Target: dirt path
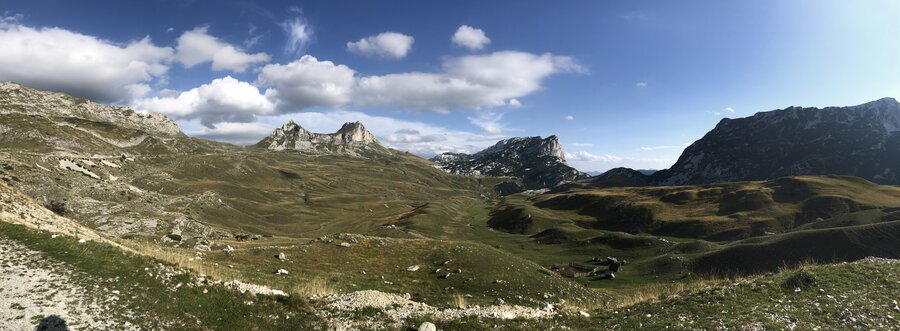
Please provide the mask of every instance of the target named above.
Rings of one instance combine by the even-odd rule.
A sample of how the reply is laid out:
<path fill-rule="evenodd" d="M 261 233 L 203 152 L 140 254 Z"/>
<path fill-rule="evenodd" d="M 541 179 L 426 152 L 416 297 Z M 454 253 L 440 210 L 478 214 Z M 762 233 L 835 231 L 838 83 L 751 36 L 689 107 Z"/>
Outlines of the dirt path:
<path fill-rule="evenodd" d="M 0 330 L 33 330 L 44 316 L 57 315 L 63 318 L 70 330 L 124 330 L 135 329 L 132 325 L 115 320 L 107 315 L 112 311 L 121 312 L 126 309 L 118 304 L 119 296 L 115 291 L 108 292 L 99 284 L 61 264 L 47 259 L 39 252 L 31 250 L 15 241 L 0 237 Z"/>

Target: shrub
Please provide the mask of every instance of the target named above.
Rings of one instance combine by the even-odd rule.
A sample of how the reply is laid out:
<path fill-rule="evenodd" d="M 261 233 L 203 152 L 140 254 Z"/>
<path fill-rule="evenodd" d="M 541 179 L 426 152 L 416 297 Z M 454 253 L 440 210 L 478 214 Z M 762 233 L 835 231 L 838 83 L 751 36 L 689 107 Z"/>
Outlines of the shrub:
<path fill-rule="evenodd" d="M 793 290 L 797 288 L 804 289 L 808 288 L 816 284 L 816 279 L 815 275 L 804 269 L 802 269 L 795 272 L 783 280 L 781 285 L 783 289 L 788 290 Z"/>
<path fill-rule="evenodd" d="M 45 208 L 60 216 L 65 216 L 68 212 L 65 202 L 56 200 L 50 200 L 44 203 Z"/>

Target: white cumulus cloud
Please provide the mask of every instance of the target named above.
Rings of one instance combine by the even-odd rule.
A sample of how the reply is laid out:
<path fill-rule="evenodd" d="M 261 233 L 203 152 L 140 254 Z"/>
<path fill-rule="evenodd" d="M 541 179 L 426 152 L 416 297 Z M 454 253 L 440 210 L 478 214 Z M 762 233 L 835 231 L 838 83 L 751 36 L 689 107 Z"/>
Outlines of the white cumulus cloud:
<path fill-rule="evenodd" d="M 574 116 L 570 115 L 568 115 L 563 118 L 566 120 L 567 120 L 571 121 L 575 119 Z"/>
<path fill-rule="evenodd" d="M 228 76 L 180 93 L 176 96 L 161 96 L 139 100 L 133 105 L 135 109 L 145 111 L 157 112 L 172 116 L 177 119 L 199 119 L 202 124 L 209 128 L 216 128 L 215 124 L 222 122 L 254 122 L 256 115 L 274 114 L 276 110 L 272 98 L 271 89 L 261 94 L 259 88 Z"/>
<path fill-rule="evenodd" d="M 460 47 L 464 47 L 470 50 L 478 50 L 482 49 L 492 41 L 486 36 L 483 30 L 465 25 L 461 25 L 451 38 L 452 43 Z"/>
<path fill-rule="evenodd" d="M 354 70 L 344 65 L 337 65 L 330 61 L 320 61 L 311 55 L 306 55 L 288 64 L 272 64 L 264 66 L 261 70 L 259 77 L 259 84 L 273 87 L 280 102 L 279 106 L 284 112 L 299 111 L 306 108 L 318 106 L 332 108 L 338 108 L 352 101 L 356 81 Z"/>
<path fill-rule="evenodd" d="M 514 103 L 511 99 L 525 96 L 540 89 L 542 81 L 551 75 L 564 72 L 581 72 L 586 71 L 573 58 L 546 53 L 540 55 L 515 51 L 504 51 L 483 55 L 473 55 L 446 59 L 443 64 L 443 73 L 428 73 L 414 72 L 362 77 L 358 82 L 358 89 L 355 100 L 359 107 L 376 106 L 384 106 L 415 110 L 447 112 L 457 109 L 476 109 L 518 104 L 518 99 Z"/>
<path fill-rule="evenodd" d="M 727 107 L 722 110 L 727 113 L 733 114 L 735 113 L 735 109 L 731 107 Z"/>
<path fill-rule="evenodd" d="M 217 38 L 208 34 L 208 27 L 202 26 L 189 31 L 184 32 L 177 40 L 176 51 L 177 49 L 176 57 L 184 66 L 189 68 L 201 63 L 208 62 L 212 62 L 212 69 L 216 71 L 229 70 L 235 72 L 244 72 L 250 65 L 269 61 L 270 57 L 264 53 L 249 54 L 233 45 L 223 42 Z"/>
<path fill-rule="evenodd" d="M 366 37 L 354 42 L 347 42 L 346 46 L 348 51 L 358 54 L 367 56 L 399 59 L 405 57 L 412 48 L 414 41 L 413 37 L 401 33 L 391 32 L 385 32 L 377 35 Z"/>
<path fill-rule="evenodd" d="M 0 23 L 0 81 L 16 81 L 35 88 L 64 92 L 97 101 L 124 103 L 141 96 L 151 89 L 147 84 L 156 79 L 163 78 L 168 71 L 173 52 L 172 48 L 155 46 L 148 37 L 122 44 L 59 28 L 34 28 L 18 23 L 18 18 L 4 18 Z"/>

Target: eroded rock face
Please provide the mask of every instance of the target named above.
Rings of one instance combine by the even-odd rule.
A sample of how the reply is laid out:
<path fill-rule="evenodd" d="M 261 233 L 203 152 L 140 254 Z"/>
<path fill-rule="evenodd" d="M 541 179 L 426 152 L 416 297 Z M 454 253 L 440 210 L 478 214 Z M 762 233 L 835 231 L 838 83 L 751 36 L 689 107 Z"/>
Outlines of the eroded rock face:
<path fill-rule="evenodd" d="M 882 184 L 900 184 L 900 103 L 890 97 L 856 106 L 817 108 L 792 107 L 780 110 L 758 113 L 750 117 L 735 119 L 724 119 L 711 131 L 686 149 L 677 162 L 670 169 L 654 174 L 653 178 L 661 184 L 676 185 L 771 179 L 784 176 L 833 174 L 857 176 Z"/>
<path fill-rule="evenodd" d="M 13 82 L 0 83 L 0 110 L 0 114 L 20 113 L 20 114 L 51 117 L 72 117 L 91 121 L 114 124 L 114 125 L 146 132 L 155 136 L 170 137 L 179 137 L 184 136 L 176 123 L 164 115 L 156 113 L 142 113 L 123 107 L 105 105 L 84 99 L 74 97 L 61 93 L 35 90 Z"/>
<path fill-rule="evenodd" d="M 586 177 L 584 173 L 578 171 L 566 164 L 565 155 L 557 136 L 550 136 L 543 139 L 539 137 L 520 137 L 503 140 L 492 146 L 472 155 L 461 153 L 446 153 L 438 155 L 431 159 L 442 169 L 455 174 L 476 176 L 480 175 L 489 176 L 506 176 L 522 178 L 526 189 L 535 189 L 555 186 L 562 183 Z"/>
<path fill-rule="evenodd" d="M 329 134 L 313 133 L 291 120 L 286 123 L 254 146 L 278 151 L 285 150 L 294 150 L 311 154 L 346 154 L 355 155 L 364 150 L 370 150 L 374 147 L 381 147 L 373 134 L 366 129 L 361 122 L 347 122 L 335 133 Z"/>

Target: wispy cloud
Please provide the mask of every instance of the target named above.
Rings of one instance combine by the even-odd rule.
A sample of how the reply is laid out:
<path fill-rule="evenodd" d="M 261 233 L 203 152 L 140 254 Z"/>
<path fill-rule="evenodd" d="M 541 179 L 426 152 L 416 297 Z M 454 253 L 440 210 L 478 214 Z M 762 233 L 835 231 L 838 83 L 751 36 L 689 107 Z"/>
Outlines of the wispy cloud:
<path fill-rule="evenodd" d="M 256 45 L 264 36 L 269 33 L 265 33 L 255 34 L 258 29 L 254 24 L 249 24 L 249 28 L 247 33 L 248 37 L 244 42 L 244 48 L 250 48 Z"/>
<path fill-rule="evenodd" d="M 566 120 L 567 120 L 571 121 L 575 119 L 574 116 L 570 115 L 568 115 L 563 118 Z"/>
<path fill-rule="evenodd" d="M 312 41 L 313 35 L 313 29 L 303 17 L 300 9 L 296 7 L 292 7 L 290 10 L 298 15 L 292 19 L 282 22 L 281 27 L 287 35 L 287 41 L 285 45 L 285 53 L 296 56 L 300 55 Z"/>
<path fill-rule="evenodd" d="M 733 108 L 731 107 L 727 107 L 720 111 L 708 111 L 705 113 L 710 114 L 716 116 L 720 116 L 730 114 L 735 114 L 736 112 L 737 111 Z"/>
<path fill-rule="evenodd" d="M 643 151 L 668 150 L 666 149 L 683 149 L 690 145 L 689 143 L 683 143 L 685 144 L 677 145 L 669 145 L 651 146 L 647 146 L 641 147 L 639 148 Z"/>
<path fill-rule="evenodd" d="M 649 86 L 650 85 L 646 82 L 642 81 L 638 82 L 634 85 L 638 88 L 645 88 Z"/>
<path fill-rule="evenodd" d="M 622 158 L 617 156 L 607 154 L 597 155 L 584 151 L 579 151 L 571 153 L 567 152 L 566 151 L 565 156 L 568 161 L 598 162 L 617 162 L 622 161 Z"/>
<path fill-rule="evenodd" d="M 506 128 L 501 122 L 504 113 L 500 112 L 484 111 L 473 117 L 468 117 L 468 120 L 474 125 L 482 129 L 483 133 L 494 135 L 499 135 L 503 133 Z"/>

